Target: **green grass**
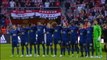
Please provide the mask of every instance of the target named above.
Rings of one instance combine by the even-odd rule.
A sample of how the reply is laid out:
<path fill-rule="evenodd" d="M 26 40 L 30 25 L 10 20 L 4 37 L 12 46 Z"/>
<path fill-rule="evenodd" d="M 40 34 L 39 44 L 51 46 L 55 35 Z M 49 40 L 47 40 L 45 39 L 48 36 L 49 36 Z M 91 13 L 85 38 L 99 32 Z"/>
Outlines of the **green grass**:
<path fill-rule="evenodd" d="M 86 57 L 83 58 L 79 57 L 77 58 L 75 57 L 76 55 L 73 57 L 68 56 L 66 51 L 66 55 L 62 57 L 59 57 L 60 53 L 59 49 L 58 51 L 58 55 L 55 57 L 48 56 L 44 57 L 41 56 L 37 57 L 31 56 L 33 57 L 19 57 L 13 56 L 15 57 L 10 57 L 11 55 L 11 45 L 9 44 L 0 44 L 0 60 L 106 60 L 106 54 L 107 53 L 103 52 L 103 58 L 84 58 Z M 20 53 L 21 55 L 21 50 Z M 42 52 L 42 49 L 41 50 Z M 42 54 L 41 53 L 41 55 L 42 55 Z"/>

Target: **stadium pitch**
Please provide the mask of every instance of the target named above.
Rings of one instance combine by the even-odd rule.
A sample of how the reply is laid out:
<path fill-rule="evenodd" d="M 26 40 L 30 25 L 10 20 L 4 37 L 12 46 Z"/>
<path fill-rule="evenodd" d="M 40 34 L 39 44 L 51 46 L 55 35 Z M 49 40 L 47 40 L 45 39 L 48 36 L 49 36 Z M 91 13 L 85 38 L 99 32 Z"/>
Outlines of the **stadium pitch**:
<path fill-rule="evenodd" d="M 11 44 L 0 44 L 0 60 L 107 60 L 106 57 L 107 59 L 106 54 L 107 53 L 103 52 L 103 57 L 101 58 L 91 58 L 87 57 L 89 58 L 83 57 L 76 57 L 76 55 L 73 56 L 75 57 L 68 56 L 66 51 L 66 55 L 62 57 L 59 57 L 60 53 L 60 51 L 58 48 L 58 55 L 56 57 L 52 57 L 51 55 L 43 57 L 41 56 L 42 54 L 38 57 L 33 57 L 35 56 L 29 57 L 25 57 L 27 56 L 22 57 L 15 55 L 14 57 L 10 57 L 11 55 Z M 42 52 L 42 47 L 41 49 L 41 54 Z M 21 52 L 20 50 L 20 54 L 21 56 Z"/>

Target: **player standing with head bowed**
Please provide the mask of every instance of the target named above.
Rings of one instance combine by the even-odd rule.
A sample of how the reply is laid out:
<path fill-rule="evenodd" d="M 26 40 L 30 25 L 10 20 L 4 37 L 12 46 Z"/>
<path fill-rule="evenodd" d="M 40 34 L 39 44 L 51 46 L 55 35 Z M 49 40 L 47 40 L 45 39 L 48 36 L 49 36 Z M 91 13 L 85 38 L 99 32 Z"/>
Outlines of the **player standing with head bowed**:
<path fill-rule="evenodd" d="M 22 26 L 20 30 L 20 33 L 21 45 L 22 54 L 21 57 L 25 56 L 24 55 L 24 49 L 25 51 L 24 47 L 26 47 L 26 57 L 30 56 L 29 55 L 28 50 L 28 28 L 27 30 L 26 26 Z"/>
<path fill-rule="evenodd" d="M 55 22 L 53 24 L 54 32 L 53 33 L 54 45 L 54 56 L 53 56 L 54 58 L 57 54 L 57 48 L 58 50 L 57 46 L 59 43 L 60 49 L 61 52 L 61 31 L 62 27 Z"/>
<path fill-rule="evenodd" d="M 86 30 L 84 27 L 84 24 L 82 23 L 81 22 L 79 31 L 80 37 L 80 42 L 79 40 L 81 54 L 81 57 L 84 57 L 84 51 L 85 53 L 85 57 L 86 55 L 86 33 L 87 35 Z"/>
<path fill-rule="evenodd" d="M 47 53 L 47 57 L 49 54 L 49 50 L 51 51 L 51 55 L 53 55 L 53 45 L 52 47 L 53 43 L 53 29 L 50 23 L 47 23 L 46 30 L 46 41 Z M 51 49 L 49 49 L 49 48 L 50 48 Z"/>
<path fill-rule="evenodd" d="M 45 27 L 41 22 L 38 22 L 36 34 L 37 34 L 37 43 L 38 55 L 37 56 L 41 55 L 40 54 L 40 46 L 42 43 L 43 51 L 43 55 L 41 56 L 45 57 L 45 40 L 44 39 Z"/>
<path fill-rule="evenodd" d="M 19 46 L 18 37 L 19 31 L 18 31 L 16 26 L 14 25 L 13 25 L 11 30 L 10 31 L 10 36 L 11 34 L 10 38 L 12 42 L 11 41 L 12 45 L 12 56 L 11 57 L 15 56 L 14 55 L 14 50 L 16 46 L 17 50 L 17 57 L 19 54 Z"/>
<path fill-rule="evenodd" d="M 70 35 L 70 46 L 72 47 L 71 52 L 72 50 L 72 56 L 74 56 L 74 51 L 78 52 L 77 53 L 77 58 L 79 53 L 78 40 L 78 30 L 79 28 L 74 24 L 76 23 L 72 22 L 70 28 L 69 26 L 70 33 L 69 31 Z"/>
<path fill-rule="evenodd" d="M 36 56 L 36 28 L 35 24 L 31 24 L 30 28 L 29 29 L 29 37 L 30 49 L 30 56 L 32 56 L 32 49 L 33 51 L 32 47 L 34 47 L 34 56 Z"/>
<path fill-rule="evenodd" d="M 101 44 L 100 39 L 101 41 L 102 30 L 100 26 L 97 21 L 98 20 L 94 20 L 93 24 L 94 22 L 93 29 L 93 39 L 94 47 L 96 55 L 96 58 L 101 58 L 102 56 L 102 51 Z"/>

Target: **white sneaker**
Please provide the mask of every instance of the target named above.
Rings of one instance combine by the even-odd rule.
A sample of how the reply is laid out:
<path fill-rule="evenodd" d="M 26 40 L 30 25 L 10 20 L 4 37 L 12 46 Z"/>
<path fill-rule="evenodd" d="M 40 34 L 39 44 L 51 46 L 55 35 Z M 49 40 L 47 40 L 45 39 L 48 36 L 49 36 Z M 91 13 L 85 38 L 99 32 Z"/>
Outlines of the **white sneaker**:
<path fill-rule="evenodd" d="M 45 55 L 48 56 L 50 55 Z"/>
<path fill-rule="evenodd" d="M 37 55 L 38 58 L 40 55 Z"/>
<path fill-rule="evenodd" d="M 95 58 L 92 56 L 90 56 L 90 58 Z"/>
<path fill-rule="evenodd" d="M 23 55 L 19 56 L 21 57 L 25 56 Z"/>
<path fill-rule="evenodd" d="M 9 56 L 11 57 L 15 56 L 13 55 Z"/>
<path fill-rule="evenodd" d="M 74 54 L 72 54 L 71 57 L 74 57 Z"/>
<path fill-rule="evenodd" d="M 62 55 L 59 56 L 62 57 Z"/>
<path fill-rule="evenodd" d="M 19 55 L 16 55 L 17 58 Z"/>
<path fill-rule="evenodd" d="M 45 57 L 45 55 L 42 55 L 42 57 Z"/>
<path fill-rule="evenodd" d="M 85 57 L 88 58 L 88 55 Z"/>
<path fill-rule="evenodd" d="M 80 56 L 77 55 L 76 57 L 78 58 Z"/>
<path fill-rule="evenodd" d="M 102 56 L 98 56 L 98 58 L 102 58 Z"/>
<path fill-rule="evenodd" d="M 32 55 L 33 54 L 28 55 L 31 57 Z"/>
<path fill-rule="evenodd" d="M 51 56 L 54 57 L 56 57 L 56 55 Z"/>
<path fill-rule="evenodd" d="M 34 58 L 35 57 L 38 55 L 34 54 Z"/>
<path fill-rule="evenodd" d="M 26 57 L 29 57 L 29 55 L 26 55 Z"/>
<path fill-rule="evenodd" d="M 95 56 L 95 58 L 98 58 L 98 56 Z"/>

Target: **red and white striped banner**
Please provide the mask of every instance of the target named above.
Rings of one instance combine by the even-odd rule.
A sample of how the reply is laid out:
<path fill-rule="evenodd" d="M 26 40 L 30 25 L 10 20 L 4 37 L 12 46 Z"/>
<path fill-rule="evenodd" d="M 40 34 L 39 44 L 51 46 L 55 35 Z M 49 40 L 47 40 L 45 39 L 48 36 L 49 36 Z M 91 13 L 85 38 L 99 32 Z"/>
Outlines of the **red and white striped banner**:
<path fill-rule="evenodd" d="M 41 17 L 39 18 L 44 18 L 55 19 L 59 17 L 57 16 L 61 16 L 61 11 L 59 10 L 25 10 L 21 11 L 17 10 L 13 10 L 11 13 L 11 17 L 16 19 L 19 18 L 24 18 L 22 19 L 30 18 L 36 16 Z"/>

